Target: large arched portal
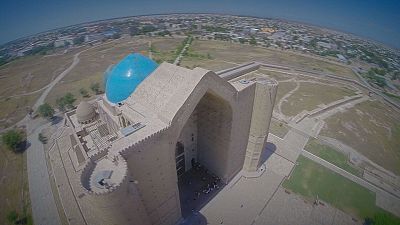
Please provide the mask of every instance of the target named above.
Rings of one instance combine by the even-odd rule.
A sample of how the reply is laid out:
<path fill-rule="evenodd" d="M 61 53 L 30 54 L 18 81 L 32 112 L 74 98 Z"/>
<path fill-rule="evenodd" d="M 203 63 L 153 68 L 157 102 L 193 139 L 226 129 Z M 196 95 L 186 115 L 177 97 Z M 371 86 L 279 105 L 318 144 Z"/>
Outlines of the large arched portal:
<path fill-rule="evenodd" d="M 232 123 L 232 110 L 230 104 L 225 100 L 212 93 L 207 92 L 199 102 L 183 127 L 177 141 L 175 154 L 178 183 L 182 213 L 184 217 L 192 210 L 197 210 L 214 196 L 221 188 L 223 184 L 226 171 Z"/>

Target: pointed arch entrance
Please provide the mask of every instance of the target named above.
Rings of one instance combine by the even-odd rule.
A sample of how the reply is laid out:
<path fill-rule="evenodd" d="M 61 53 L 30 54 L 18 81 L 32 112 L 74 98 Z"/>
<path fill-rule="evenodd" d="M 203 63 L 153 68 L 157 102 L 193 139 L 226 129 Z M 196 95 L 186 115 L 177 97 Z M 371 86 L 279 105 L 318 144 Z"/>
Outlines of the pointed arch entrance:
<path fill-rule="evenodd" d="M 175 156 L 182 215 L 185 216 L 190 214 L 191 210 L 198 210 L 212 198 L 220 189 L 223 184 L 223 180 L 221 178 L 225 177 L 227 164 L 227 160 L 230 144 L 230 137 L 232 125 L 232 110 L 229 102 L 211 92 L 206 92 L 197 105 L 184 125 L 177 140 L 175 150 Z"/>

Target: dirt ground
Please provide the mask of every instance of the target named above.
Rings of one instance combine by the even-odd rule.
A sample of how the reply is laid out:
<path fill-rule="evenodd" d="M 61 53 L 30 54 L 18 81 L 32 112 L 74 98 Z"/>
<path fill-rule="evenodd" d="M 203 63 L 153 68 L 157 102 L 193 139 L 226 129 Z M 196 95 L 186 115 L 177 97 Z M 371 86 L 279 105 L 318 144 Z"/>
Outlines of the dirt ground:
<path fill-rule="evenodd" d="M 355 94 L 355 91 L 350 89 L 346 87 L 338 87 L 308 82 L 300 82 L 300 87 L 290 96 L 286 100 L 282 105 L 282 113 L 288 116 L 294 116 L 301 112 L 305 110 L 311 111 L 321 104 L 327 104 L 336 101 L 345 97 L 346 96 L 351 96 Z"/>
<path fill-rule="evenodd" d="M 377 101 L 368 101 L 359 104 L 347 111 L 338 113 L 326 120 L 326 124 L 320 134 L 326 136 L 334 138 L 350 146 L 374 162 L 400 176 L 400 114 L 387 105 Z"/>

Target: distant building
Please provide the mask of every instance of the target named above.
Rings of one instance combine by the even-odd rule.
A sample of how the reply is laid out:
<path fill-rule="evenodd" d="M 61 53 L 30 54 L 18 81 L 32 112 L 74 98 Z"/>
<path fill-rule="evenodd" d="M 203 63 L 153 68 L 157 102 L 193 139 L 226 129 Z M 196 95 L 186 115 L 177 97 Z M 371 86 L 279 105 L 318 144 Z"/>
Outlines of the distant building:
<path fill-rule="evenodd" d="M 105 37 L 103 33 L 94 33 L 96 34 L 91 34 L 85 35 L 85 42 L 94 42 L 103 41 L 101 40 L 105 39 Z"/>
<path fill-rule="evenodd" d="M 54 43 L 54 47 L 59 48 L 57 47 L 62 47 L 66 45 L 71 45 L 72 47 L 73 43 L 73 40 L 74 38 L 70 36 L 66 36 L 68 37 L 61 37 L 57 39 Z"/>
<path fill-rule="evenodd" d="M 316 44 L 320 47 L 327 49 L 333 49 L 337 48 L 336 44 L 329 43 L 321 41 L 318 41 Z"/>
<path fill-rule="evenodd" d="M 260 30 L 256 28 L 250 28 L 250 34 L 254 35 L 255 34 Z"/>
<path fill-rule="evenodd" d="M 261 29 L 261 33 L 268 33 L 266 34 L 274 33 L 276 30 L 272 28 L 268 27 L 264 27 L 262 28 Z"/>
<path fill-rule="evenodd" d="M 343 62 L 347 62 L 347 60 L 343 55 L 339 54 L 336 55 L 339 60 Z"/>
<path fill-rule="evenodd" d="M 33 49 L 33 47 L 31 46 L 29 46 L 18 50 L 17 52 L 17 56 L 20 57 L 26 55 L 27 53 Z"/>

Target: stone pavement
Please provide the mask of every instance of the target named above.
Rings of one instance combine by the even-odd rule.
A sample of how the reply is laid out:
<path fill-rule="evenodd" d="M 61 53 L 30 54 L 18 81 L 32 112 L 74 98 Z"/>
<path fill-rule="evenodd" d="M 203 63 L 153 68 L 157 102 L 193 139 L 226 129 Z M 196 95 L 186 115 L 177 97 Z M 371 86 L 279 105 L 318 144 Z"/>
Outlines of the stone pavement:
<path fill-rule="evenodd" d="M 28 140 L 30 144 L 29 148 L 27 150 L 27 165 L 28 171 L 29 189 L 31 201 L 33 218 L 35 224 L 42 225 L 57 225 L 61 224 L 59 216 L 54 199 L 52 191 L 50 184 L 48 171 L 45 156 L 43 145 L 38 139 L 38 135 L 41 131 L 46 125 L 44 125 L 35 130 L 32 134 L 28 136 Z"/>
<path fill-rule="evenodd" d="M 327 204 L 315 206 L 310 202 L 306 201 L 298 195 L 291 193 L 286 193 L 281 184 L 291 172 L 295 164 L 297 158 L 308 139 L 303 135 L 293 132 L 287 135 L 284 140 L 270 134 L 267 141 L 271 143 L 277 148 L 271 147 L 267 151 L 272 151 L 268 156 L 264 164 L 266 169 L 259 177 L 254 177 L 248 178 L 241 172 L 213 199 L 200 211 L 209 224 L 250 225 L 255 224 L 259 225 L 270 224 L 272 225 L 281 224 L 293 225 L 292 224 L 316 225 L 331 224 L 329 225 L 354 224 L 360 224 L 360 222 L 353 221 L 352 217 Z M 288 144 L 287 137 L 297 144 Z"/>
<path fill-rule="evenodd" d="M 327 204 L 314 205 L 310 202 L 306 201 L 299 196 L 293 193 L 287 192 L 280 186 L 277 191 L 268 204 L 253 224 L 258 225 L 294 225 L 292 224 L 302 225 L 341 225 L 361 224 L 361 221 L 353 220 L 352 217 L 337 209 Z"/>
<path fill-rule="evenodd" d="M 67 143 L 65 143 L 68 136 L 64 135 L 54 142 L 54 145 L 50 148 L 49 153 L 50 160 L 53 172 L 53 175 L 57 185 L 58 194 L 61 200 L 62 207 L 68 220 L 70 225 L 74 224 L 78 225 L 82 225 L 86 224 L 79 207 L 76 200 L 65 170 L 64 164 L 62 160 L 62 154 L 65 157 L 68 153 L 69 148 Z"/>

